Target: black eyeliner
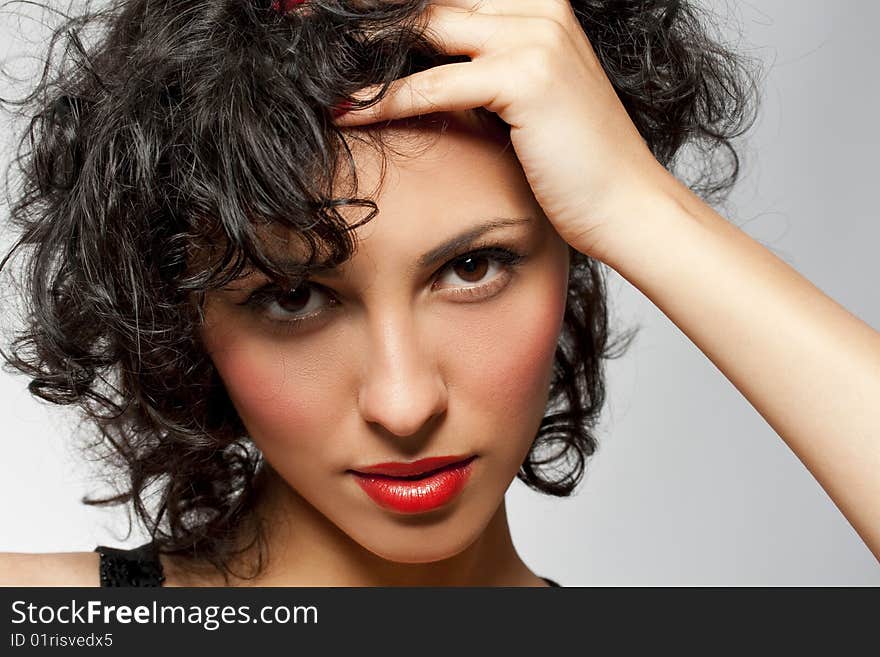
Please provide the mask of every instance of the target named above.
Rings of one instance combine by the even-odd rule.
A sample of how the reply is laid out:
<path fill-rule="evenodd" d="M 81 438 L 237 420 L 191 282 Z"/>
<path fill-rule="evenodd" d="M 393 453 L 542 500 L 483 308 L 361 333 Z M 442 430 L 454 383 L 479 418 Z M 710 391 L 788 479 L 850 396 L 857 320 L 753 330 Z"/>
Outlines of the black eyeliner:
<path fill-rule="evenodd" d="M 521 263 L 527 256 L 496 243 L 488 243 L 484 245 L 473 247 L 451 258 L 431 275 L 436 277 L 454 264 L 465 259 L 483 256 L 490 257 L 505 266 L 512 267 Z M 332 295 L 330 290 L 319 284 L 313 282 L 307 277 L 299 279 L 293 286 L 286 289 L 274 282 L 268 282 L 254 289 L 245 300 L 236 305 L 249 306 L 257 308 L 262 308 L 277 299 L 278 294 L 293 290 L 305 283 L 319 288 L 326 293 Z M 294 320 L 276 320 L 281 323 L 298 321 Z"/>

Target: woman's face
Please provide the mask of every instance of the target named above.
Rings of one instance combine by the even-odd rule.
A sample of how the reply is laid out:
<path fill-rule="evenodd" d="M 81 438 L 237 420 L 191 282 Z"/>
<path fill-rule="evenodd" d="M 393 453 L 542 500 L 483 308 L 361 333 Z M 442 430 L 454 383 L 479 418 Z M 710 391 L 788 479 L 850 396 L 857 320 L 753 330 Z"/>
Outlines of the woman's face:
<path fill-rule="evenodd" d="M 203 339 L 250 436 L 289 488 L 293 503 L 306 510 L 293 531 L 309 531 L 308 522 L 331 523 L 362 547 L 387 560 L 412 563 L 435 561 L 455 555 L 474 541 L 493 517 L 536 436 L 547 402 L 555 349 L 562 324 L 568 278 L 568 248 L 543 214 L 507 141 L 480 130 L 464 114 L 454 113 L 448 130 L 432 134 L 432 146 L 409 157 L 390 156 L 383 186 L 373 196 L 380 214 L 356 231 L 359 244 L 355 255 L 332 272 L 315 276 L 295 291 L 265 296 L 262 304 L 241 305 L 268 281 L 259 273 L 208 295 Z M 475 456 L 465 486 L 450 499 L 430 511 L 402 511 L 379 504 L 366 493 L 351 470 L 378 463 L 405 462 L 445 455 Z M 354 150 L 361 191 L 375 190 L 380 176 L 378 155 L 366 149 Z M 294 259 L 309 253 L 296 238 L 278 244 L 279 255 Z M 422 128 L 407 127 L 395 148 L 401 153 Z"/>

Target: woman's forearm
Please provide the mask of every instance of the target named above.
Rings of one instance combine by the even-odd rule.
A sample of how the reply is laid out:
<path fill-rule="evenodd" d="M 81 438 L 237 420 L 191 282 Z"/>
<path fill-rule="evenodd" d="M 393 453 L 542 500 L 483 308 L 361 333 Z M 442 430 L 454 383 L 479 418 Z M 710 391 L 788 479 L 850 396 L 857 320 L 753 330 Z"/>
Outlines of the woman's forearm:
<path fill-rule="evenodd" d="M 803 462 L 880 561 L 880 334 L 822 292 L 799 273 L 705 204 L 679 181 L 670 178 L 665 196 L 631 203 L 630 218 L 603 246 L 602 259 L 640 290 L 672 320 L 728 378 Z"/>

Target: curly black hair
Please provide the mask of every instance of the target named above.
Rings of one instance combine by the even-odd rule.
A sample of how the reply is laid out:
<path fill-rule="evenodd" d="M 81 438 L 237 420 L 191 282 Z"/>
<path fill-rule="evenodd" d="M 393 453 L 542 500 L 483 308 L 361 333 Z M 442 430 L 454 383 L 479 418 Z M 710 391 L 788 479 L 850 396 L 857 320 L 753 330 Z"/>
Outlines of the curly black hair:
<path fill-rule="evenodd" d="M 5 181 L 17 240 L 0 263 L 1 271 L 16 253 L 25 254 L 19 288 L 26 312 L 3 366 L 29 376 L 29 391 L 42 400 L 79 407 L 82 419 L 95 427 L 88 445 L 116 474 L 114 495 L 82 501 L 98 505 L 126 504 L 144 524 L 161 552 L 208 563 L 228 577 L 233 556 L 258 544 L 262 568 L 265 529 L 255 519 L 255 478 L 266 464 L 250 439 L 199 337 L 205 294 L 257 268 L 282 285 L 293 282 L 298 272 L 277 269 L 260 238 L 260 228 L 273 225 L 296 231 L 313 249 L 310 261 L 341 263 L 357 249 L 350 231 L 375 217 L 379 209 L 372 199 L 335 194 L 334 183 L 344 162 L 357 185 L 353 157 L 330 112 L 345 100 L 362 107 L 374 100 L 354 101 L 349 95 L 366 85 L 381 84 L 380 98 L 393 80 L 428 68 L 469 58 L 444 54 L 430 39 L 421 18 L 426 0 L 312 0 L 298 9 L 270 0 L 112 0 L 95 9 L 87 1 L 53 28 L 41 76 L 22 98 L 2 100 L 26 124 Z M 711 14 L 684 0 L 572 0 L 572 7 L 628 113 L 659 162 L 673 171 L 686 144 L 705 156 L 690 187 L 710 203 L 723 198 L 738 178 L 740 163 L 733 141 L 754 123 L 757 95 L 751 60 L 728 49 L 712 31 Z M 621 356 L 636 333 L 610 334 L 603 264 L 571 249 L 570 286 L 545 417 L 517 477 L 534 490 L 563 497 L 575 490 L 597 445 L 594 432 L 605 397 L 603 360 Z M 336 208 L 354 205 L 369 209 L 362 220 L 350 226 Z M 496 115 L 481 107 L 473 112 L 488 123 L 504 124 Z M 371 132 L 374 146 L 387 147 Z"/>

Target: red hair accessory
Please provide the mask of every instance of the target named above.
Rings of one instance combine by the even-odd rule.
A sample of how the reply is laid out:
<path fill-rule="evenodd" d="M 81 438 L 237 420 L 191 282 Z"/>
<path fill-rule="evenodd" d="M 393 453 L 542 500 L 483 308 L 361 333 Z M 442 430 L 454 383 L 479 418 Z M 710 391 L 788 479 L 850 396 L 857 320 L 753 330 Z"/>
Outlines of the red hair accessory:
<path fill-rule="evenodd" d="M 281 12 L 286 13 L 295 9 L 298 5 L 303 4 L 306 0 L 272 0 L 271 9 L 277 12 Z"/>
<path fill-rule="evenodd" d="M 352 105 L 349 101 L 342 101 L 342 102 L 332 107 L 331 112 L 334 119 L 346 113 L 351 109 Z"/>

